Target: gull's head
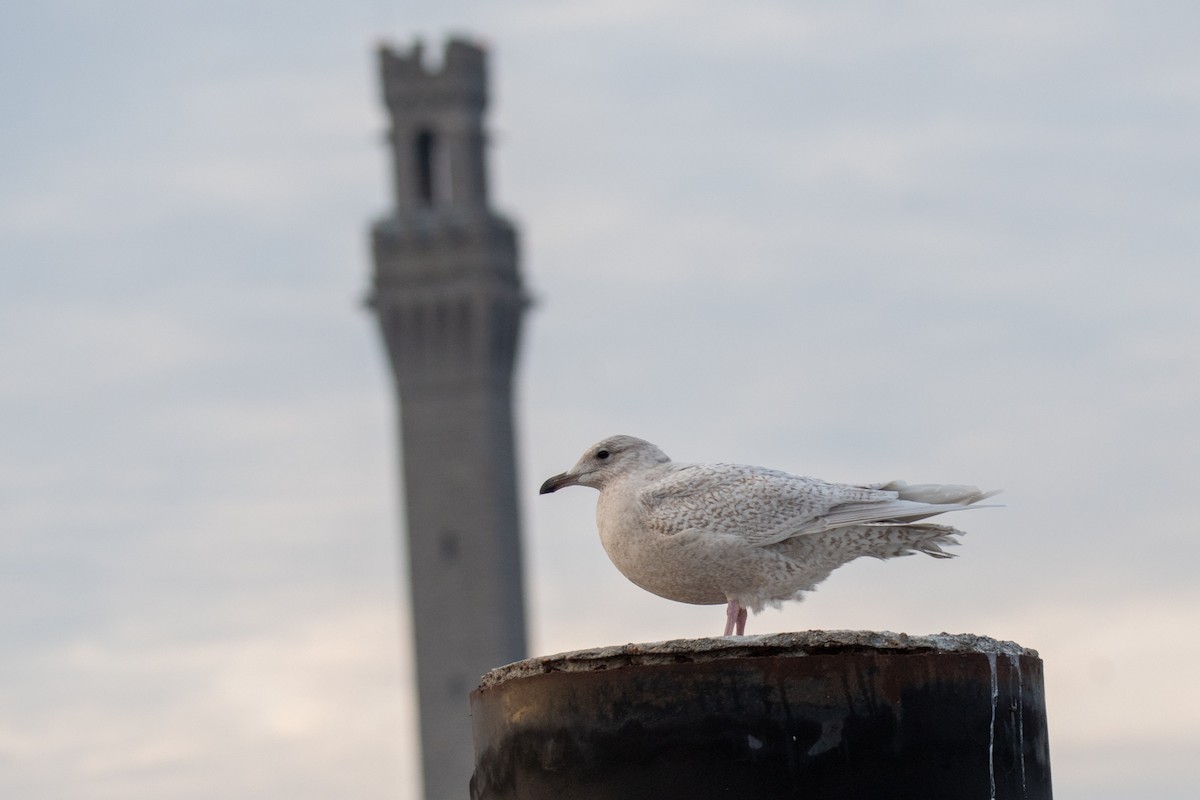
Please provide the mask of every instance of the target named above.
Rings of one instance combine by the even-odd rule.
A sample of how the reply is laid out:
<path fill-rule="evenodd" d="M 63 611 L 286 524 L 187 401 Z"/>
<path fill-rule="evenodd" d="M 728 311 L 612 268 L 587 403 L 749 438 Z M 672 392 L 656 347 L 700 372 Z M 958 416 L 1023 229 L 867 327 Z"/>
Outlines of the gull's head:
<path fill-rule="evenodd" d="M 664 463 L 670 460 L 658 447 L 646 441 L 632 436 L 620 435 L 607 438 L 589 448 L 570 470 L 547 479 L 540 488 L 540 494 L 550 493 L 567 486 L 578 485 L 600 489 L 613 480 Z"/>

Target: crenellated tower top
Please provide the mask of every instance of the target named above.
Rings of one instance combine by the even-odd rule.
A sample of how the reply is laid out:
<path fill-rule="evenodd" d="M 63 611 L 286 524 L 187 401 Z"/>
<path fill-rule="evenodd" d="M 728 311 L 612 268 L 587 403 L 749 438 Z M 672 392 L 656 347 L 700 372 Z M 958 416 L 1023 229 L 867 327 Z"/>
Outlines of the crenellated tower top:
<path fill-rule="evenodd" d="M 408 52 L 398 52 L 385 46 L 380 48 L 380 64 L 384 102 L 391 118 L 390 141 L 394 155 L 394 199 L 398 217 L 442 211 L 482 212 L 488 204 L 485 156 L 484 114 L 487 104 L 486 53 L 480 46 L 453 38 L 446 44 L 441 67 L 433 70 L 424 61 L 424 46 L 418 41 Z"/>

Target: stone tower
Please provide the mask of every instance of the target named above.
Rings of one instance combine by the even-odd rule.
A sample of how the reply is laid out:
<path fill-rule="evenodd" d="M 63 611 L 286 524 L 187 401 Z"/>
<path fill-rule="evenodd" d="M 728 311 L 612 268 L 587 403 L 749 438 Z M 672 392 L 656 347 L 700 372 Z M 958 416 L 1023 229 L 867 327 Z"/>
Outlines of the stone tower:
<path fill-rule="evenodd" d="M 397 387 L 419 704 L 423 775 L 426 800 L 466 799 L 473 760 L 468 695 L 484 671 L 526 657 L 512 403 L 512 377 L 522 315 L 527 303 L 518 271 L 515 227 L 490 208 L 486 180 L 484 116 L 487 99 L 485 51 L 465 41 L 449 40 L 440 69 L 427 68 L 419 42 L 409 52 L 379 51 L 384 100 L 392 122 L 389 137 L 393 157 L 394 211 L 372 227 L 375 273 L 368 303 L 377 316 Z"/>

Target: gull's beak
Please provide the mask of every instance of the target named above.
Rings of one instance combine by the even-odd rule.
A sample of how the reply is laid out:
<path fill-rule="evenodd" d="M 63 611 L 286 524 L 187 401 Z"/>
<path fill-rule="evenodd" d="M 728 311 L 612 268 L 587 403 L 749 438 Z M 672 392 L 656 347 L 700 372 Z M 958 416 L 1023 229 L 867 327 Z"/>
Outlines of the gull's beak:
<path fill-rule="evenodd" d="M 551 493 L 566 486 L 578 485 L 578 476 L 568 473 L 561 473 L 546 480 L 542 485 L 538 494 L 544 494 Z"/>

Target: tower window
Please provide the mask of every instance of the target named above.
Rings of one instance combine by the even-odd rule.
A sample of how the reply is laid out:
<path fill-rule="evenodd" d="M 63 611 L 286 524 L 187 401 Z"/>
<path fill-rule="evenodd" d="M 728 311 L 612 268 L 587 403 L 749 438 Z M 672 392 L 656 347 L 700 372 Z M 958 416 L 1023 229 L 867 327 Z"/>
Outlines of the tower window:
<path fill-rule="evenodd" d="M 460 545 L 459 538 L 454 531 L 447 529 L 442 529 L 438 544 L 439 553 L 445 564 L 454 564 L 458 562 L 460 554 Z"/>
<path fill-rule="evenodd" d="M 415 142 L 417 189 L 417 196 L 420 203 L 426 206 L 432 206 L 434 202 L 434 186 L 435 182 L 434 169 L 434 163 L 436 144 L 435 136 L 430 130 L 422 130 L 417 135 Z"/>

